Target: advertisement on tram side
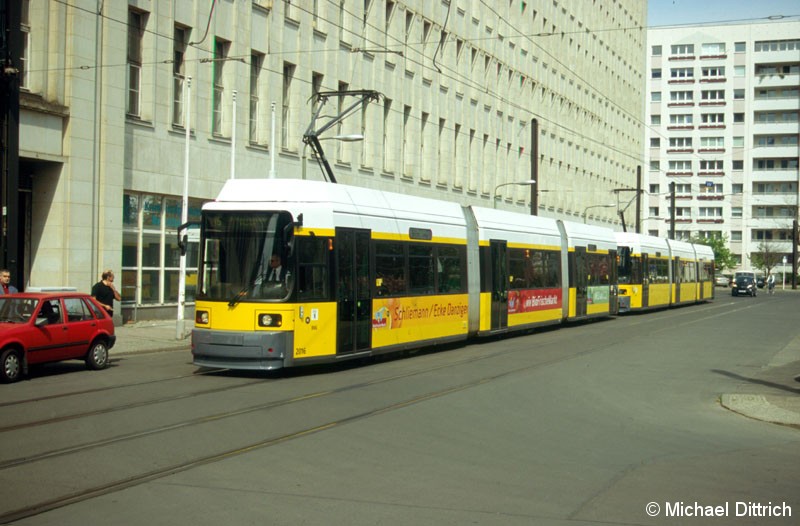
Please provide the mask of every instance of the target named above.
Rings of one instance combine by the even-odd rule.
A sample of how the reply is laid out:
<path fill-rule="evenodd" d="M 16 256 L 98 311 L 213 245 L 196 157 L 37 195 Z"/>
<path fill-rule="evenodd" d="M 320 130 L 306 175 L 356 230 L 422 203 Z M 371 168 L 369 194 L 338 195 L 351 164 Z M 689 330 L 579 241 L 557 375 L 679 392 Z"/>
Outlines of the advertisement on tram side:
<path fill-rule="evenodd" d="M 534 289 L 512 290 L 508 291 L 508 314 L 514 314 L 532 312 L 554 309 L 561 309 L 562 305 L 562 288 L 553 288 L 551 289 Z"/>
<path fill-rule="evenodd" d="M 373 300 L 372 328 L 373 332 L 373 347 L 383 346 L 441 337 L 466 334 L 468 317 L 468 295 L 427 296 L 378 299 Z"/>

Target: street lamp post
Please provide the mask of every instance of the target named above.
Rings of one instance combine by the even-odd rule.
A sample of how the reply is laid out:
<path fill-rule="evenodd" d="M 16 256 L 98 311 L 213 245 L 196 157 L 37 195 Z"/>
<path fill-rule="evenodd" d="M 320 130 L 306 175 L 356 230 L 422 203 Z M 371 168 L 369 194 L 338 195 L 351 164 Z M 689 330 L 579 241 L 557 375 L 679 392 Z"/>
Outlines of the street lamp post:
<path fill-rule="evenodd" d="M 607 208 L 616 207 L 616 204 L 612 203 L 610 204 L 590 205 L 584 209 L 583 216 L 583 221 L 585 225 L 587 222 L 587 214 L 589 209 L 596 208 Z"/>
<path fill-rule="evenodd" d="M 493 208 L 497 209 L 496 208 L 496 201 L 498 196 L 497 191 L 501 187 L 513 185 L 520 186 L 531 186 L 536 184 L 536 180 L 526 180 L 528 181 L 517 182 L 503 183 L 495 187 L 493 193 Z"/>

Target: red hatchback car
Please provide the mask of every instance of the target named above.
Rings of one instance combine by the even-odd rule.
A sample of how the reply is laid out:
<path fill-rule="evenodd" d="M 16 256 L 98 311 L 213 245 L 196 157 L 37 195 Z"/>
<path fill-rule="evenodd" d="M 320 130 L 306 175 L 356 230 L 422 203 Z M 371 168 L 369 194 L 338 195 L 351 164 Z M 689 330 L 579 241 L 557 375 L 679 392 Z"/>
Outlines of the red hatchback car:
<path fill-rule="evenodd" d="M 71 292 L 55 292 L 51 293 L 22 293 L 0 296 L 0 381 L 11 382 L 18 380 L 22 374 L 26 373 L 29 365 L 73 359 L 84 359 L 89 369 L 102 369 L 108 366 L 110 349 L 116 341 L 113 321 L 94 299 L 86 294 Z"/>

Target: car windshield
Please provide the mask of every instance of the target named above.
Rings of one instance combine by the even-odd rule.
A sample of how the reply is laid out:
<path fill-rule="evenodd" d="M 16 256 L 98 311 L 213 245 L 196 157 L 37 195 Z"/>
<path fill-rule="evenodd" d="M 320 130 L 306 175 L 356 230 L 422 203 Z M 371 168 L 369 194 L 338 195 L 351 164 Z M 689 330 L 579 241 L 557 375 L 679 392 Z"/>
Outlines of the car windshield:
<path fill-rule="evenodd" d="M 14 297 L 0 297 L 0 323 L 27 323 L 30 319 L 35 310 L 38 303 L 38 299 Z"/>

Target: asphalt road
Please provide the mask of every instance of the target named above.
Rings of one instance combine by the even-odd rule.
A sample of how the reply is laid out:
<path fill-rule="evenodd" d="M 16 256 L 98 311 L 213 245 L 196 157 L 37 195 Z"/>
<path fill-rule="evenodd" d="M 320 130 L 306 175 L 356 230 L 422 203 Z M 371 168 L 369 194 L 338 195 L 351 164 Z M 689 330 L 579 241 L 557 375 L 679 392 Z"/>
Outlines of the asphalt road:
<path fill-rule="evenodd" d="M 109 370 L 89 373 L 80 363 L 48 365 L 23 382 L 0 387 L 0 523 L 77 525 L 98 524 L 420 524 L 547 524 L 564 525 L 631 524 L 798 524 L 800 520 L 800 429 L 752 420 L 720 406 L 722 394 L 777 388 L 764 378 L 775 373 L 775 356 L 782 356 L 782 375 L 800 362 L 785 363 L 799 334 L 800 294 L 734 298 L 721 294 L 714 303 L 584 324 L 387 360 L 266 375 L 200 370 L 191 365 L 187 351 L 117 357 Z M 782 392 L 800 396 L 789 381 Z"/>

